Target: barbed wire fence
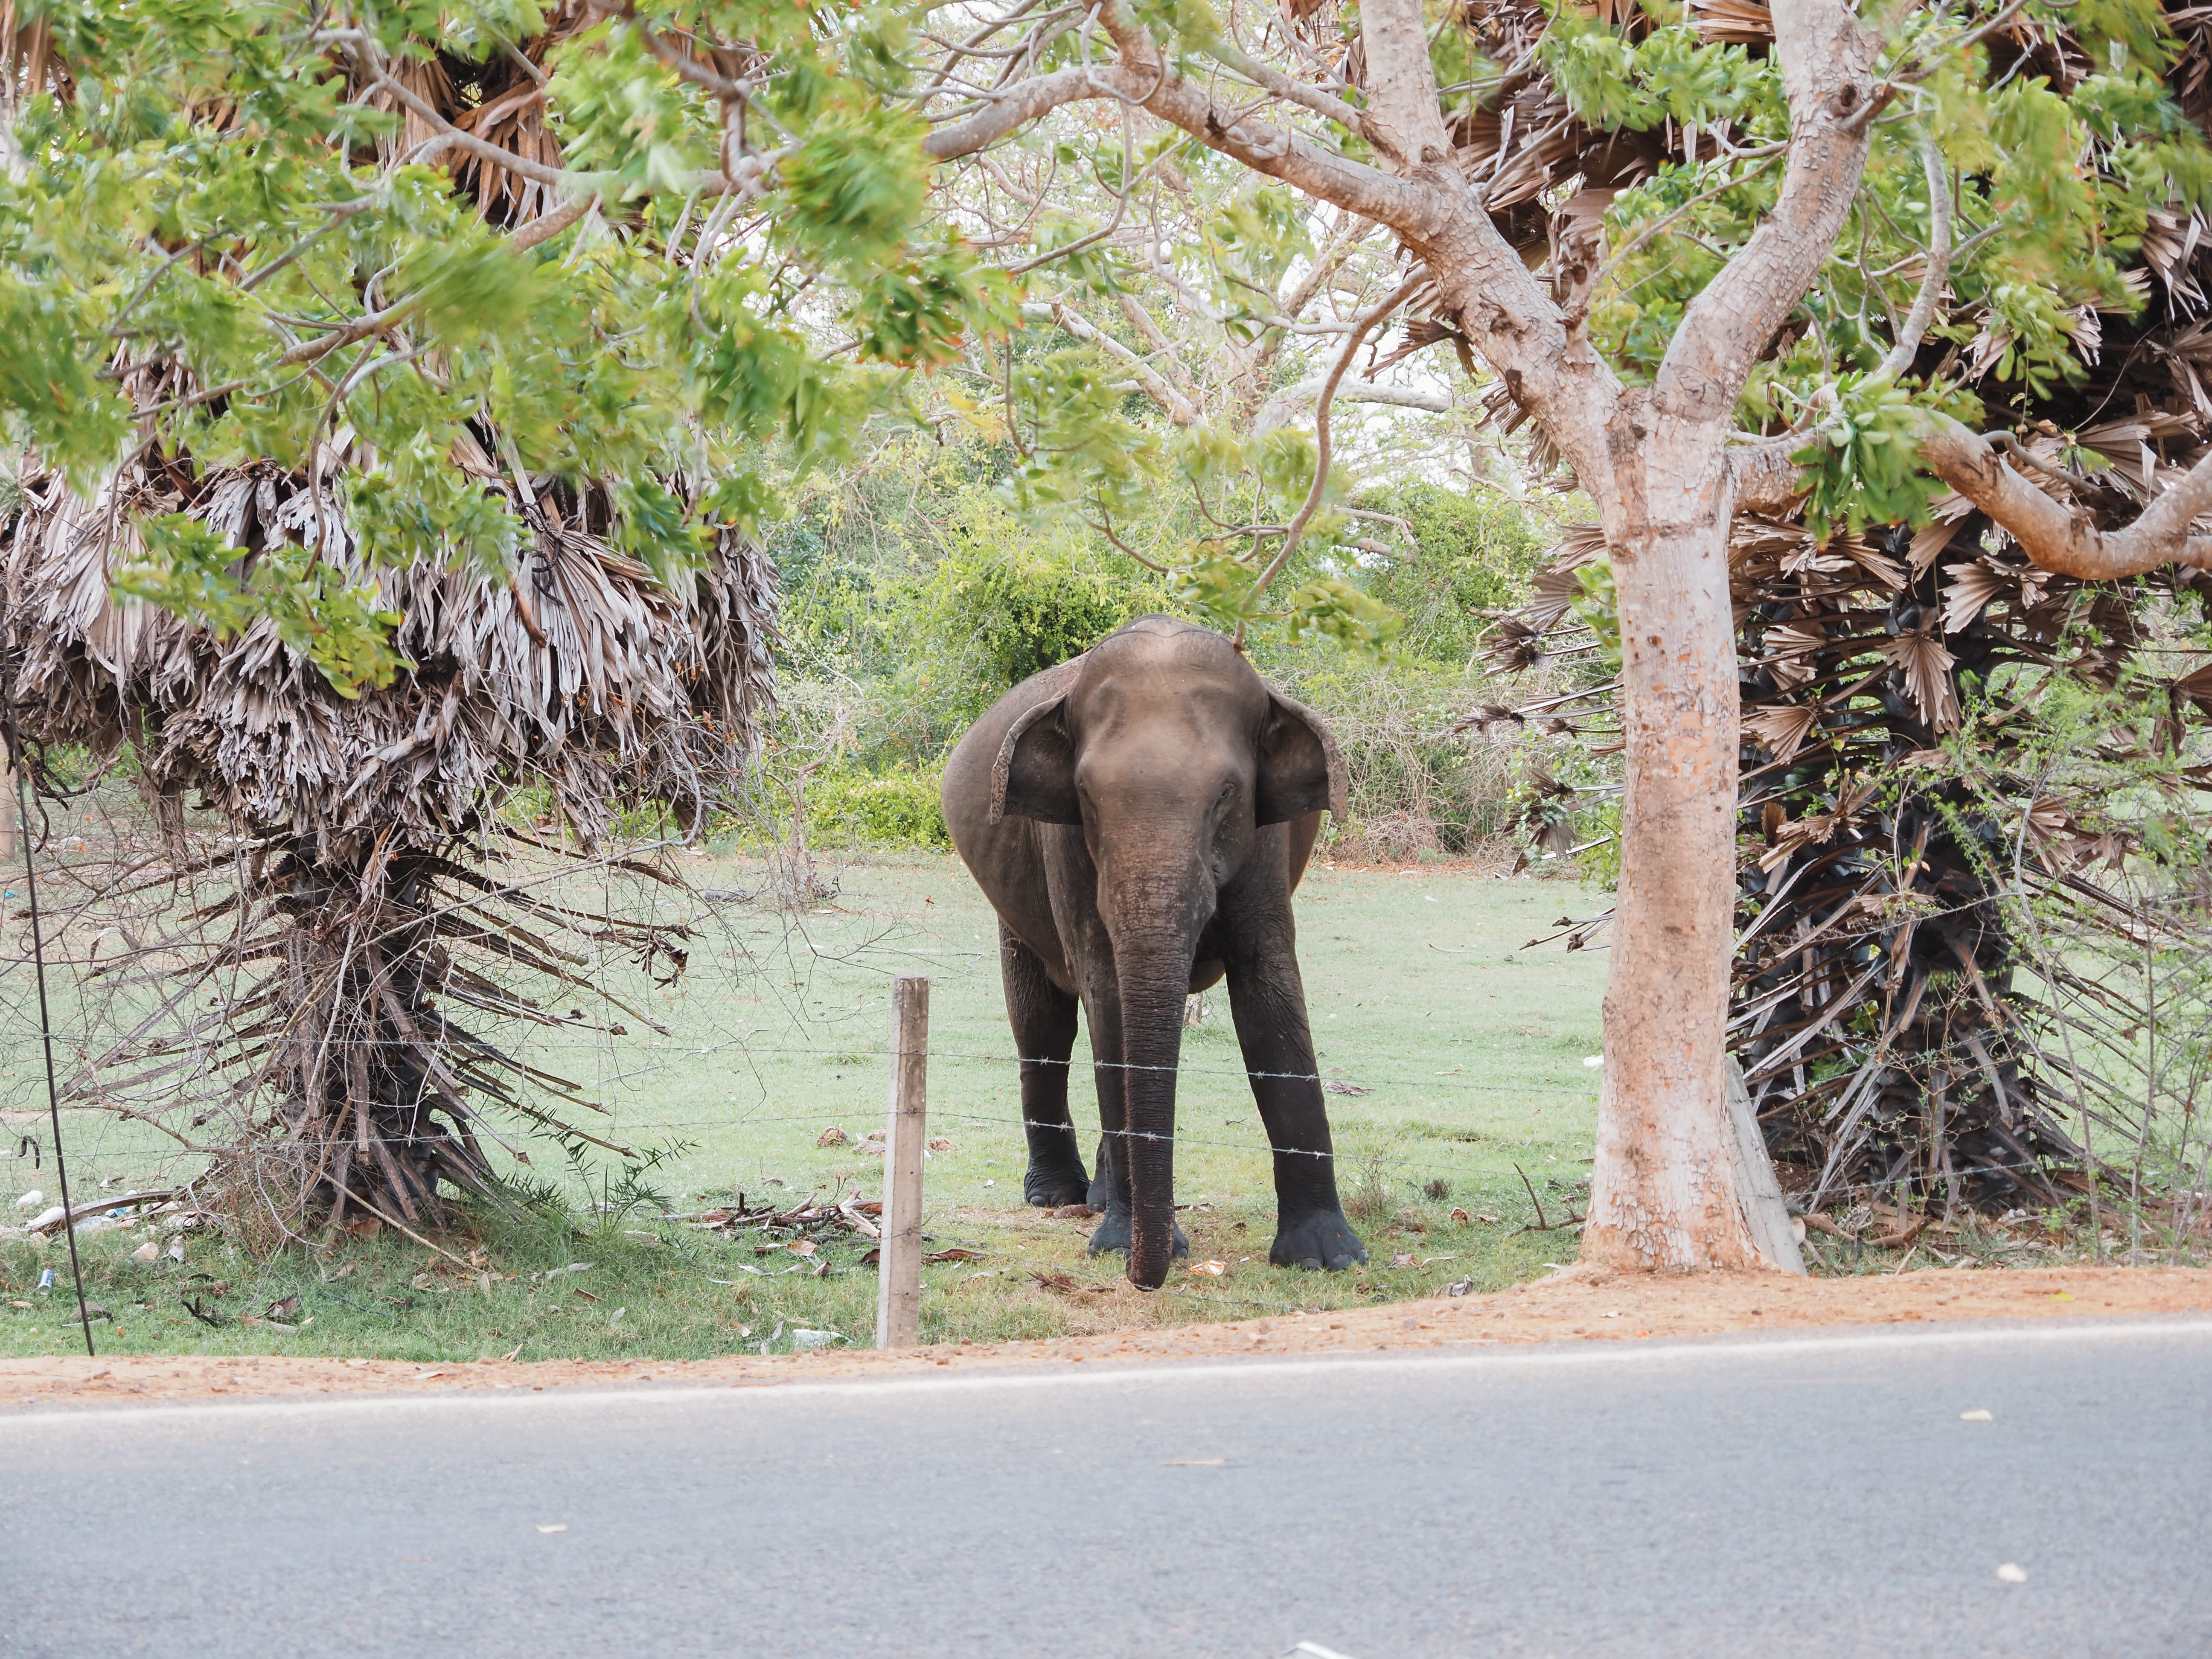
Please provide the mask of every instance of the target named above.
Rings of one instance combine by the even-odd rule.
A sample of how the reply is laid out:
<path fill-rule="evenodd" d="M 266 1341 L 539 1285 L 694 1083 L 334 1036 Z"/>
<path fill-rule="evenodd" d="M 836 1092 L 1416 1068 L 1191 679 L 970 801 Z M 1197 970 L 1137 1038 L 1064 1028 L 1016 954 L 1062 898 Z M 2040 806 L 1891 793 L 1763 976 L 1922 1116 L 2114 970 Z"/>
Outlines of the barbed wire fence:
<path fill-rule="evenodd" d="M 1023 1149 L 1018 1054 L 1003 1033 L 996 949 L 978 898 L 946 895 L 942 923 L 873 917 L 811 872 L 805 891 L 780 890 L 770 859 L 738 865 L 750 886 L 717 887 L 683 877 L 729 867 L 650 836 L 604 858 L 521 860 L 503 878 L 547 904 L 624 921 L 575 954 L 566 994 L 551 1002 L 493 975 L 471 1006 L 489 1010 L 504 1057 L 550 1097 L 476 1115 L 505 1180 L 590 1206 L 592 1169 L 644 1162 L 695 1194 L 762 1193 L 772 1179 L 845 1189 L 872 1181 L 859 1146 L 823 1159 L 808 1133 L 838 1129 L 862 1145 L 882 1110 L 890 986 L 898 974 L 925 973 L 960 996 L 931 1055 L 931 1131 L 961 1133 L 996 1174 L 956 1181 L 969 1202 L 980 1177 L 1005 1209 L 1018 1190 Z M 210 1191 L 209 1174 L 255 1136 L 283 1133 L 269 1109 L 266 1048 L 220 1017 L 238 987 L 196 977 L 210 940 L 246 932 L 232 874 L 239 844 L 210 825 L 161 826 L 128 786 L 107 781 L 49 806 L 38 829 L 62 1122 L 88 1227 L 137 1222 L 152 1204 L 234 1226 L 240 1194 Z M 1596 1080 L 1575 1057 L 1553 1056 L 1553 1079 L 1480 1080 L 1424 1061 L 1466 1057 L 1458 1047 L 1386 1057 L 1320 1030 L 1324 1062 L 1315 1073 L 1335 1112 L 1370 1093 L 1384 1096 L 1389 1115 L 1363 1108 L 1339 1117 L 1339 1183 L 1374 1223 L 1423 1193 L 1458 1196 L 1497 1220 L 1571 1238 Z M 1273 1147 L 1260 1128 L 1243 1067 L 1218 1018 L 1187 1031 L 1176 1143 L 1179 1188 L 1267 1192 Z M 43 1188 L 52 1158 L 27 900 L 18 876 L 0 885 L 0 1120 L 10 1199 Z M 1296 1310 L 1298 1304 L 1171 1285 L 1173 1295 L 1202 1303 Z M 1069 1062 L 1075 1122 L 1097 1121 L 1079 1073 L 1095 1064 L 1080 1042 Z M 315 1239 L 280 1214 L 256 1242 Z M 356 1133 L 364 1157 L 399 1150 L 402 1137 Z M 159 1052 L 161 1064 L 131 1071 L 136 1055 Z"/>
<path fill-rule="evenodd" d="M 657 1182 L 697 1194 L 761 1189 L 777 1172 L 799 1185 L 873 1183 L 860 1148 L 825 1158 L 813 1143 L 831 1127 L 863 1144 L 882 1110 L 890 983 L 898 974 L 925 973 L 958 997 L 932 1054 L 931 1133 L 962 1138 L 951 1193 L 1005 1208 L 1018 1204 L 1024 1151 L 1017 1055 L 1004 1026 L 995 941 L 979 895 L 938 890 L 916 923 L 835 898 L 836 878 L 779 885 L 773 857 L 708 860 L 667 838 L 647 837 L 590 860 L 525 855 L 495 875 L 544 906 L 621 919 L 625 930 L 585 940 L 559 996 L 488 969 L 471 1000 L 510 1065 L 544 1093 L 474 1117 L 503 1179 L 586 1206 L 610 1168 L 650 1161 Z M 236 866 L 258 851 L 211 822 L 162 824 L 126 781 L 106 778 L 46 805 L 37 839 L 63 1128 L 75 1169 L 80 1232 L 143 1222 L 155 1207 L 235 1230 L 257 1195 L 212 1178 L 258 1139 L 283 1138 L 268 1060 L 281 1036 L 255 1027 L 252 975 L 218 951 L 254 928 Z M 1446 1122 L 1413 1134 L 1357 1115 L 1340 1125 L 1338 1154 L 1348 1184 L 1454 1187 L 1478 1207 L 1506 1201 L 1491 1153 L 1510 1139 L 1534 1188 L 1565 1174 L 1544 1195 L 1547 1222 L 1571 1213 L 1574 1179 L 1557 1137 L 1489 1121 L 1535 1101 L 1587 1113 L 1593 1080 L 1500 1082 L 1450 1075 L 1443 1064 L 1390 1066 L 1349 1060 L 1316 1074 L 1340 1108 L 1373 1091 Z M 20 880 L 0 879 L 0 1114 L 9 1200 L 38 1194 L 40 1204 L 0 1214 L 0 1224 L 22 1225 L 53 1208 L 51 1145 L 30 974 L 33 951 Z M 1270 1157 L 1218 993 L 1206 1005 L 1217 1017 L 1186 1034 L 1178 1187 L 1268 1193 Z M 249 1241 L 256 1250 L 320 1239 L 276 1194 Z M 400 1152 L 412 1137 L 362 1129 L 350 1140 L 365 1158 Z M 1069 1090 L 1075 1122 L 1097 1127 L 1089 1087 L 1077 1076 Z M 1449 1138 L 1474 1102 L 1483 1103 L 1481 1144 Z M 368 1033 L 349 1040 L 362 1055 L 412 1045 Z M 1092 1064 L 1079 1042 L 1070 1071 Z M 434 1245 L 434 1229 L 401 1229 Z"/>

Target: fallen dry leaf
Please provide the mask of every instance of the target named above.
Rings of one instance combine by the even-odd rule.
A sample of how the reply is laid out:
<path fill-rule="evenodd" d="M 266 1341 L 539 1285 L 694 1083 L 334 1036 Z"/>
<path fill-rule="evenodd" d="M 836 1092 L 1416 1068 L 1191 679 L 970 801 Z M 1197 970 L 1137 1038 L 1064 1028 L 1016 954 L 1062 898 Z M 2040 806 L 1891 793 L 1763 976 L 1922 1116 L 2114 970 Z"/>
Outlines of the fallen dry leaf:
<path fill-rule="evenodd" d="M 829 1148 L 849 1145 L 849 1137 L 841 1127 L 832 1126 L 821 1132 L 817 1141 L 817 1147 Z"/>
<path fill-rule="evenodd" d="M 1220 1261 L 1207 1261 L 1191 1264 L 1188 1271 L 1194 1275 L 1220 1277 L 1227 1271 L 1227 1264 Z"/>
<path fill-rule="evenodd" d="M 927 1262 L 939 1263 L 985 1259 L 985 1252 L 957 1247 L 926 1255 L 924 1261 Z"/>
<path fill-rule="evenodd" d="M 954 1143 L 947 1138 L 939 1137 L 929 1139 L 927 1143 L 927 1150 L 933 1153 L 949 1153 L 954 1150 Z"/>

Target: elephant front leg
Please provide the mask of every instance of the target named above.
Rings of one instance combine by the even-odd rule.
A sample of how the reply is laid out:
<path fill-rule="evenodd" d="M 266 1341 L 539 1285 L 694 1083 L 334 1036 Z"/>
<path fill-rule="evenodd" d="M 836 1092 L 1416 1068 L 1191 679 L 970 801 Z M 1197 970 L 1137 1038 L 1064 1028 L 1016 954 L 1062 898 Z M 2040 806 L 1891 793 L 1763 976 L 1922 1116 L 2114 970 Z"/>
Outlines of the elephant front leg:
<path fill-rule="evenodd" d="M 1029 1158 L 1024 1180 L 1024 1198 L 1032 1206 L 1052 1207 L 1084 1201 L 1091 1182 L 1082 1164 L 1068 1102 L 1069 1066 L 1077 1030 L 1078 999 L 1053 985 L 1042 961 L 1001 922 L 1000 926 L 1003 983 L 1012 1030 L 1019 1058 L 1021 1103 Z"/>
<path fill-rule="evenodd" d="M 1333 1146 L 1297 963 L 1285 951 L 1280 959 L 1231 967 L 1228 985 L 1241 1049 L 1273 1155 L 1279 1210 L 1279 1230 L 1268 1255 L 1272 1264 L 1340 1271 L 1366 1261 L 1369 1255 L 1344 1215 L 1335 1182 Z"/>

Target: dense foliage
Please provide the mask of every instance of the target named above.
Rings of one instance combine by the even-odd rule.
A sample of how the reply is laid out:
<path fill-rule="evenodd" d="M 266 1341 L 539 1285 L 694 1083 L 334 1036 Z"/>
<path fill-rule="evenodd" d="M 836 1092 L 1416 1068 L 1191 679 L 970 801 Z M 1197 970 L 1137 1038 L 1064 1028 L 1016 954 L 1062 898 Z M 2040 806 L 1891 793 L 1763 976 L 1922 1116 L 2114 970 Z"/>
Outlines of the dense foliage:
<path fill-rule="evenodd" d="M 820 844 L 945 845 L 931 791 L 945 753 L 982 709 L 1024 678 L 1082 650 L 1135 614 L 1199 614 L 1190 597 L 1082 526 L 1040 525 L 1007 507 L 989 474 L 997 447 L 980 441 L 947 447 L 927 441 L 885 442 L 864 468 L 824 482 L 769 538 L 785 590 L 782 708 L 770 769 L 786 801 L 801 769 L 808 830 Z M 1508 694 L 1475 659 L 1485 629 L 1525 595 L 1549 532 L 1539 511 L 1495 496 L 1420 483 L 1373 488 L 1353 499 L 1395 538 L 1332 568 L 1360 592 L 1406 619 L 1382 655 L 1255 636 L 1253 659 L 1263 672 L 1331 714 L 1352 766 L 1353 823 L 1332 828 L 1349 854 L 1394 858 L 1470 852 L 1502 841 L 1516 825 L 1518 775 L 1510 752 L 1456 731 L 1469 707 Z M 1172 533 L 1149 514 L 1122 528 L 1147 539 Z"/>

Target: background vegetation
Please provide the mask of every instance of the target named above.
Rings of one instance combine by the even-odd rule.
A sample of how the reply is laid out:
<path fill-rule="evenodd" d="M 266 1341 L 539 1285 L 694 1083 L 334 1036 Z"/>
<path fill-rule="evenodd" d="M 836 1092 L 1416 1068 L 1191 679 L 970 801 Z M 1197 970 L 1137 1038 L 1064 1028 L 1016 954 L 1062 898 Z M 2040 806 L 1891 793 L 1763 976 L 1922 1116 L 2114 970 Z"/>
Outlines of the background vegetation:
<path fill-rule="evenodd" d="M 1081 651 L 1133 617 L 1152 611 L 1200 617 L 1189 592 L 1078 520 L 1020 513 L 1004 492 L 1006 446 L 974 435 L 886 441 L 861 470 L 808 489 L 767 542 L 784 586 L 781 697 L 770 770 L 780 808 L 802 794 L 807 836 L 821 848 L 947 846 L 933 795 L 944 757 L 970 722 L 1013 684 Z M 1326 830 L 1340 857 L 1386 860 L 1512 856 L 1506 840 L 1524 811 L 1516 747 L 1455 726 L 1482 705 L 1528 698 L 1575 672 L 1553 668 L 1504 684 L 1482 659 L 1495 619 L 1528 599 L 1534 573 L 1558 533 L 1553 502 L 1419 481 L 1367 487 L 1352 498 L 1368 531 L 1353 554 L 1307 553 L 1285 580 L 1322 575 L 1347 582 L 1392 614 L 1388 641 L 1371 652 L 1255 633 L 1249 651 L 1261 672 L 1332 720 L 1352 772 L 1352 822 Z M 1172 511 L 1115 527 L 1121 539 L 1142 548 L 1190 532 Z"/>

